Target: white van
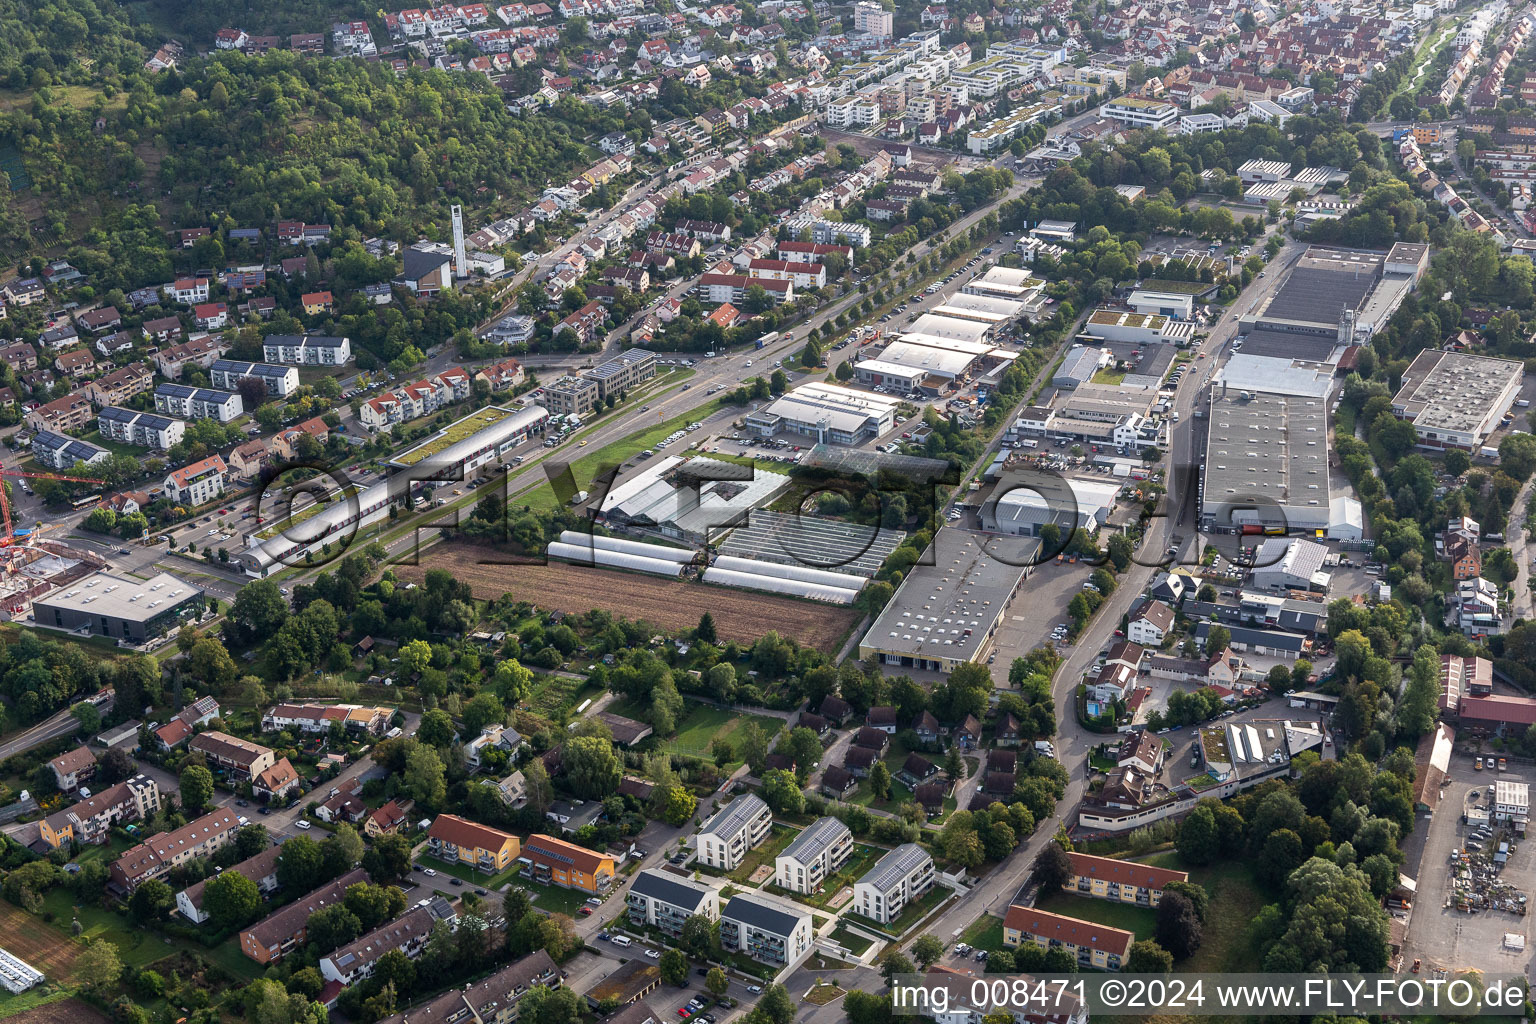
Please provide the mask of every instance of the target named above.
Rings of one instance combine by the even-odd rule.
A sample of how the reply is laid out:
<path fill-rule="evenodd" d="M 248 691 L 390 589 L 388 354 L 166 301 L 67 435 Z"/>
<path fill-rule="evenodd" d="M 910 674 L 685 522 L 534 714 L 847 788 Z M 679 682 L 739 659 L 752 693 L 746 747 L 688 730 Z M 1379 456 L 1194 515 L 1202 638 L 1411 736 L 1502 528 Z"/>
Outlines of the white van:
<path fill-rule="evenodd" d="M 612 935 L 611 942 L 615 945 L 622 947 L 628 947 L 632 945 L 632 941 L 629 937 L 621 935 Z"/>

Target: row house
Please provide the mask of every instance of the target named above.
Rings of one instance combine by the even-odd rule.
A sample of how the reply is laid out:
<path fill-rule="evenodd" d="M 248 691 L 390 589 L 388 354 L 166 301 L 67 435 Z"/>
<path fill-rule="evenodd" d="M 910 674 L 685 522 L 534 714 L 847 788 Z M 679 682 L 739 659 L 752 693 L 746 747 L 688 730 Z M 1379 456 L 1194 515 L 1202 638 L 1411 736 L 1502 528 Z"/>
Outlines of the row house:
<path fill-rule="evenodd" d="M 320 959 L 320 972 L 327 981 L 347 986 L 354 985 L 371 976 L 378 961 L 387 952 L 398 951 L 415 960 L 425 947 L 438 921 L 456 922 L 456 915 L 450 903 L 441 896 L 433 896 L 397 918 L 338 948 Z"/>
<path fill-rule="evenodd" d="M 590 344 L 601 337 L 608 314 L 606 309 L 599 301 L 593 300 L 564 318 L 555 326 L 553 333 L 557 335 L 565 331 L 575 333 L 581 345 Z"/>
<path fill-rule="evenodd" d="M 518 1007 L 522 998 L 535 987 L 555 989 L 562 985 L 562 973 L 546 951 L 537 950 L 479 982 L 461 989 L 454 989 L 428 1002 L 384 1019 L 380 1024 L 513 1024 L 518 1018 Z M 637 1018 L 633 1021 L 625 1020 L 622 1024 L 655 1024 L 654 1018 Z M 622 1013 L 612 1018 L 614 1024 L 621 1024 Z M 644 1003 L 637 1003 L 627 1009 L 644 1008 Z M 1062 1024 L 1083 1024 L 1080 1020 Z"/>
<path fill-rule="evenodd" d="M 127 851 L 113 862 L 110 871 L 111 884 L 122 892 L 132 892 L 142 882 L 165 875 L 195 859 L 210 857 L 233 839 L 240 826 L 239 818 L 234 809 L 222 808 L 206 814 L 174 831 L 159 833 Z"/>
<path fill-rule="evenodd" d="M 107 843 L 112 829 L 123 824 L 151 819 L 162 807 L 162 798 L 158 784 L 146 775 L 138 774 L 129 779 L 105 788 L 88 798 L 46 817 L 39 822 L 40 837 L 50 849 L 65 848 L 72 842 L 84 845 L 103 845 Z"/>
<path fill-rule="evenodd" d="M 249 779 L 271 767 L 276 761 L 275 752 L 269 748 L 216 730 L 199 733 L 189 742 L 189 749 L 204 754 L 210 768 L 228 773 L 236 779 Z"/>
<path fill-rule="evenodd" d="M 279 888 L 276 872 L 276 861 L 283 847 L 275 844 L 252 857 L 223 869 L 247 878 L 256 885 L 259 895 L 264 899 L 270 899 Z M 176 898 L 178 912 L 195 924 L 204 924 L 210 916 L 203 906 L 203 896 L 207 885 L 217 874 L 196 882 L 179 892 Z"/>
<path fill-rule="evenodd" d="M 341 904 L 349 886 L 369 882 L 369 875 L 361 868 L 356 868 L 277 911 L 240 933 L 240 946 L 242 953 L 259 965 L 267 965 L 280 960 L 304 944 L 307 934 L 307 924 L 310 918 L 323 909 Z"/>
<path fill-rule="evenodd" d="M 277 237 L 280 242 L 290 245 L 313 245 L 330 240 L 331 226 L 323 224 L 308 224 L 302 221 L 284 220 L 277 223 Z"/>

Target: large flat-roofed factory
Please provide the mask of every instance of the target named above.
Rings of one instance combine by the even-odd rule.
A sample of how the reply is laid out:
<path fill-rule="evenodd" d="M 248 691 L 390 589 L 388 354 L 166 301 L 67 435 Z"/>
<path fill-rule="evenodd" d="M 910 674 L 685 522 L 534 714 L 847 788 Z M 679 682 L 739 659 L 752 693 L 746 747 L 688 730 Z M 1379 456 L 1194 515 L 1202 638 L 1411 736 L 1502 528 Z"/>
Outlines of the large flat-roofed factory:
<path fill-rule="evenodd" d="M 1202 528 L 1222 532 L 1301 532 L 1346 540 L 1357 535 L 1361 516 L 1358 501 L 1345 493 L 1335 493 L 1329 479 L 1329 400 L 1342 368 L 1352 365 L 1359 347 L 1377 333 L 1417 283 L 1428 266 L 1428 245 L 1399 243 L 1386 252 L 1313 247 L 1304 253 L 1263 308 L 1243 314 L 1230 359 L 1212 380 L 1200 507 Z"/>

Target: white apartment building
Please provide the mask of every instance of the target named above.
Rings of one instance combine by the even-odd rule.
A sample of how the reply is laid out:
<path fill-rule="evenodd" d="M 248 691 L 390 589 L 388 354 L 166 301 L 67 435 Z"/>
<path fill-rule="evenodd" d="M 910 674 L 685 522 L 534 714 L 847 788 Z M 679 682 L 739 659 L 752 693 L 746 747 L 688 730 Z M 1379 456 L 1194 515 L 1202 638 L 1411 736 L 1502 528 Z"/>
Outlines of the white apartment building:
<path fill-rule="evenodd" d="M 802 831 L 776 859 L 775 883 L 786 889 L 806 895 L 812 895 L 826 878 L 836 873 L 853 853 L 853 835 L 845 824 L 833 817 L 823 817 Z"/>
<path fill-rule="evenodd" d="M 1101 106 L 1100 114 L 1106 118 L 1118 121 L 1132 127 L 1169 129 L 1181 118 L 1179 108 L 1172 104 L 1132 97 L 1122 97 Z"/>
<path fill-rule="evenodd" d="M 785 901 L 771 901 L 765 896 L 744 894 L 733 897 L 721 911 L 720 936 L 722 946 L 728 950 L 742 952 L 761 962 L 783 969 L 796 967 L 810 953 L 814 939 L 811 913 Z"/>
<path fill-rule="evenodd" d="M 98 430 L 104 438 L 128 444 L 155 449 L 167 449 L 183 439 L 186 423 L 182 420 L 146 412 L 138 412 L 117 406 L 107 406 L 98 412 Z"/>
<path fill-rule="evenodd" d="M 689 917 L 701 915 L 711 920 L 719 920 L 720 913 L 718 893 L 715 889 L 663 871 L 649 869 L 637 872 L 626 898 L 629 919 L 634 924 L 655 926 L 670 935 L 680 935 L 683 925 Z"/>
<path fill-rule="evenodd" d="M 315 335 L 271 335 L 263 340 L 264 360 L 271 363 L 303 365 L 339 366 L 351 361 L 352 356 L 349 338 Z"/>
<path fill-rule="evenodd" d="M 853 910 L 883 924 L 890 924 L 909 903 L 923 895 L 933 885 L 935 870 L 931 856 L 919 846 L 909 843 L 897 847 L 880 859 L 869 873 L 855 883 Z"/>
<path fill-rule="evenodd" d="M 729 872 L 739 867 L 746 852 L 761 843 L 768 836 L 772 823 L 772 814 L 767 805 L 759 797 L 744 793 L 706 820 L 695 840 L 699 858 L 705 865 Z"/>

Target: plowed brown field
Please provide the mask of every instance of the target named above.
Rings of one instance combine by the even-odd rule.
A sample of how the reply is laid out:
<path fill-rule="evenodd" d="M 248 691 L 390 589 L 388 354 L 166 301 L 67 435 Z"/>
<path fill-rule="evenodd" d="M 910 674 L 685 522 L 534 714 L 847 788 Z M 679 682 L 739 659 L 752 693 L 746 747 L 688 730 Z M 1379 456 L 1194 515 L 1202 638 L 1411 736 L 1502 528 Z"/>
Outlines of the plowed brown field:
<path fill-rule="evenodd" d="M 23 910 L 0 902 L 0 947 L 25 961 L 54 980 L 67 980 L 72 965 L 82 948 Z"/>
<path fill-rule="evenodd" d="M 694 628 L 705 611 L 712 613 L 720 639 L 751 643 L 770 630 L 831 654 L 860 616 L 854 609 L 743 591 L 678 579 L 558 563 L 543 565 L 484 564 L 504 556 L 471 545 L 445 544 L 432 547 L 421 565 L 392 565 L 396 578 L 419 583 L 428 569 L 444 569 L 471 586 L 475 598 L 493 599 L 505 594 L 545 609 L 580 614 L 595 608 L 628 618 L 644 620 L 672 633 Z"/>
<path fill-rule="evenodd" d="M 9 1018 L 12 1024 L 105 1024 L 110 1019 L 88 1004 L 75 999 L 65 999 L 25 1010 Z"/>

